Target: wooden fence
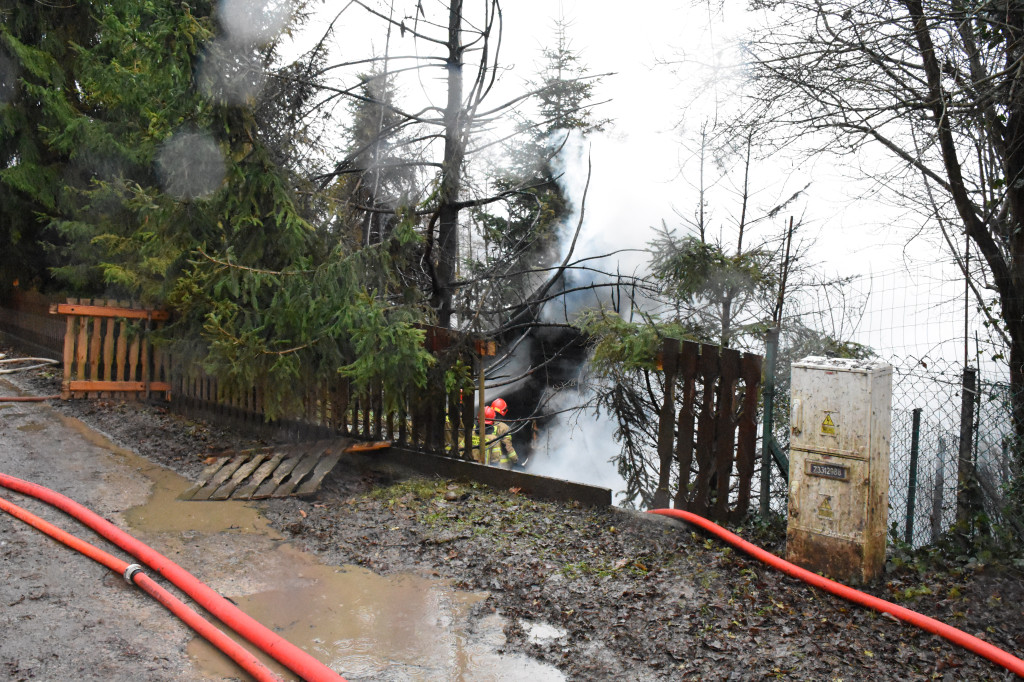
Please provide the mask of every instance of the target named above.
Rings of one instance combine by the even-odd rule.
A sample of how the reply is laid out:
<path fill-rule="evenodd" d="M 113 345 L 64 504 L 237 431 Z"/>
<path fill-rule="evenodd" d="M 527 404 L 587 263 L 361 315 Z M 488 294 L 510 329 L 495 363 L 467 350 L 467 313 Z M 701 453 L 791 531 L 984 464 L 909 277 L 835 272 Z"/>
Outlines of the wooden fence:
<path fill-rule="evenodd" d="M 63 344 L 63 370 L 62 398 L 150 396 L 161 393 L 168 399 L 171 388 L 169 359 L 148 338 L 170 317 L 166 311 L 145 308 L 131 302 L 100 299 L 67 299 L 67 303 L 51 305 L 50 313 L 67 316 Z"/>
<path fill-rule="evenodd" d="M 268 422 L 265 417 L 263 392 L 255 387 L 236 393 L 226 389 L 196 363 L 172 362 L 172 404 L 177 412 L 204 416 L 245 427 L 285 435 L 293 439 L 329 437 L 339 435 L 365 440 L 387 440 L 406 448 L 472 460 L 472 439 L 475 420 L 474 391 L 444 393 L 444 372 L 460 359 L 469 366 L 479 366 L 474 357 L 479 351 L 488 352 L 488 345 L 437 342 L 440 334 L 428 331 L 426 346 L 437 358 L 426 387 L 398 397 L 398 411 L 384 412 L 385 398 L 382 384 L 371 385 L 368 390 L 358 391 L 347 379 L 334 377 L 308 387 L 302 400 L 298 416 Z"/>
<path fill-rule="evenodd" d="M 494 355 L 494 344 L 439 328 L 424 326 L 425 346 L 437 359 L 426 388 L 398 397 L 399 409 L 385 414 L 385 397 L 381 384 L 359 392 L 344 378 L 334 377 L 307 387 L 296 415 L 276 421 L 267 421 L 262 391 L 255 387 L 230 391 L 193 359 L 164 352 L 150 338 L 169 317 L 167 312 L 124 301 L 67 299 L 67 303 L 50 305 L 50 314 L 66 316 L 62 341 L 64 365 L 63 398 L 107 397 L 161 397 L 170 401 L 175 411 L 209 417 L 279 437 L 283 434 L 296 439 L 340 435 L 369 440 L 388 440 L 408 448 L 471 459 L 475 418 L 472 391 L 444 394 L 444 373 L 458 360 L 479 371 L 479 355 Z"/>
<path fill-rule="evenodd" d="M 34 291 L 23 291 L 16 288 L 6 296 L 0 309 L 0 332 L 16 341 L 29 352 L 38 356 L 59 359 L 64 345 L 65 329 L 64 321 L 50 314 L 51 299 L 45 295 Z"/>
<path fill-rule="evenodd" d="M 678 483 L 672 505 L 718 521 L 737 522 L 747 514 L 756 452 L 758 390 L 761 378 L 762 357 L 726 348 L 666 338 L 660 354 L 665 389 L 658 430 L 659 482 L 653 507 L 668 507 L 674 465 Z"/>

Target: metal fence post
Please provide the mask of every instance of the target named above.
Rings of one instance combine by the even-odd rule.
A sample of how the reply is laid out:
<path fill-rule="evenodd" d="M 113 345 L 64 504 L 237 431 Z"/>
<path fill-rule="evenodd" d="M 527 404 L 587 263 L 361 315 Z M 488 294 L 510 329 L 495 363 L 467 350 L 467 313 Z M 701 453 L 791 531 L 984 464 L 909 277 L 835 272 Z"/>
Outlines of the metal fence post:
<path fill-rule="evenodd" d="M 907 545 L 913 545 L 913 537 L 917 482 L 920 432 L 920 423 L 922 408 L 914 408 L 912 412 L 912 434 L 910 458 L 910 465 L 905 535 L 904 540 Z"/>
<path fill-rule="evenodd" d="M 775 384 L 775 371 L 776 359 L 779 337 L 779 328 L 768 329 L 766 340 L 765 376 L 762 388 L 763 402 L 763 419 L 760 497 L 760 515 L 765 518 L 769 514 L 771 467 L 771 444 L 774 438 L 773 433 L 773 419 Z"/>
<path fill-rule="evenodd" d="M 931 543 L 936 544 L 941 539 L 945 477 L 945 459 L 947 444 L 944 436 L 938 435 L 938 450 L 936 458 L 936 465 L 933 478 L 932 501 L 932 509 L 930 517 Z"/>

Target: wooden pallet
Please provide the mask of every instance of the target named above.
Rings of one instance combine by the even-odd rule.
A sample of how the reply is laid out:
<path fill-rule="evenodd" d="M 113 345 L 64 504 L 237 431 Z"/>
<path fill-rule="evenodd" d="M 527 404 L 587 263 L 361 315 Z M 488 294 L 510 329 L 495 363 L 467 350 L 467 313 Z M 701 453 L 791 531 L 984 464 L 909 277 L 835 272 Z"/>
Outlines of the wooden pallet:
<path fill-rule="evenodd" d="M 345 438 L 269 447 L 246 451 L 230 456 L 219 457 L 202 473 L 198 482 L 178 496 L 179 500 L 212 501 L 232 499 L 251 500 L 291 496 L 307 496 L 316 492 L 325 477 L 336 465 L 344 452 L 374 450 L 389 447 L 391 442 L 355 443 Z"/>

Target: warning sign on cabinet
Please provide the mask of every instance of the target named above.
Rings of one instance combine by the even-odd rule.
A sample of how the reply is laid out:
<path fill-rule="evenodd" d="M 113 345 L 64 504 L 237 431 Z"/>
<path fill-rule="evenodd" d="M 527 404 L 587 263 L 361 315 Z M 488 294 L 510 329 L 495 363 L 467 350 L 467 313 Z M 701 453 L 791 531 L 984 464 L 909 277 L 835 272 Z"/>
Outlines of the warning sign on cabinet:
<path fill-rule="evenodd" d="M 831 503 L 831 496 L 823 496 L 823 499 L 817 508 L 817 514 L 819 517 L 832 519 L 834 515 Z"/>
<path fill-rule="evenodd" d="M 837 413 L 827 412 L 826 413 L 821 425 L 821 433 L 825 435 L 838 436 L 838 425 L 832 416 Z"/>

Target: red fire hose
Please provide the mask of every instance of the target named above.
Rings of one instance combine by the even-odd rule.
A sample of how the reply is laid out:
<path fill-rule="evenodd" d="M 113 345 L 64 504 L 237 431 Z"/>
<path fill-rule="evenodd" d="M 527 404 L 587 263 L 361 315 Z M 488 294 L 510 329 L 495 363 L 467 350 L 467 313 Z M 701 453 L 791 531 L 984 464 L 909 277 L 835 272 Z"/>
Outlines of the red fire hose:
<path fill-rule="evenodd" d="M 0 496 L 0 509 L 8 513 L 121 575 L 129 582 L 135 584 L 149 594 L 190 627 L 233 660 L 259 682 L 281 682 L 281 678 L 268 668 L 247 650 L 143 573 L 140 566 L 128 563 L 55 526 Z"/>
<path fill-rule="evenodd" d="M 648 512 L 683 520 L 710 532 L 726 542 L 784 573 L 852 602 L 895 617 L 931 633 L 939 635 L 1003 667 L 1019 676 L 1024 677 L 1024 661 L 995 646 L 935 619 L 857 590 L 797 566 L 745 540 L 709 520 L 690 512 L 676 509 L 658 509 Z"/>
<path fill-rule="evenodd" d="M 37 498 L 65 512 L 156 571 L 188 595 L 215 617 L 263 651 L 290 669 L 306 682 L 345 682 L 343 678 L 311 655 L 271 631 L 178 565 L 85 507 L 62 495 L 42 486 L 0 473 L 0 486 Z"/>

